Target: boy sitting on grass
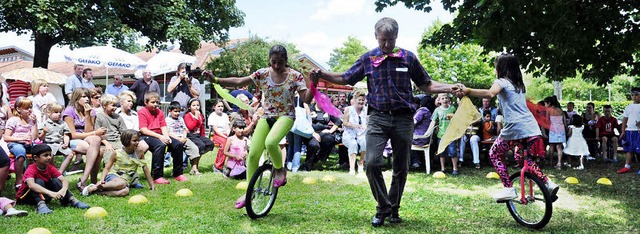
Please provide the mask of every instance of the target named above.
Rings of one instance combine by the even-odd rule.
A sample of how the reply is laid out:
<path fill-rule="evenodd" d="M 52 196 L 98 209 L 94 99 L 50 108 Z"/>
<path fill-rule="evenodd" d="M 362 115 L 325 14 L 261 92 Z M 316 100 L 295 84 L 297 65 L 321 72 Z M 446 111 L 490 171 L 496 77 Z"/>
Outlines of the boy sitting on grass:
<path fill-rule="evenodd" d="M 125 147 L 116 151 L 114 155 L 112 155 L 104 168 L 101 179 L 97 185 L 91 184 L 83 190 L 82 195 L 87 196 L 90 194 L 95 193 L 108 196 L 127 196 L 129 193 L 129 187 L 132 186 L 132 182 L 134 178 L 139 166 L 141 166 L 143 170 L 151 190 L 156 190 L 149 170 L 144 160 L 144 157 L 141 157 L 137 154 L 136 149 L 140 141 L 140 136 L 139 131 L 128 129 L 122 131 L 120 138 L 122 145 Z M 147 152 L 147 157 L 151 157 L 151 154 Z"/>
<path fill-rule="evenodd" d="M 45 144 L 40 144 L 32 147 L 32 158 L 35 163 L 28 166 L 23 177 L 22 185 L 16 194 L 18 204 L 36 204 L 38 214 L 48 214 L 53 212 L 47 205 L 52 199 L 59 200 L 63 206 L 72 206 L 79 209 L 87 209 L 91 206 L 80 201 L 68 190 L 69 184 L 68 180 L 49 162 L 52 160 L 51 148 Z"/>

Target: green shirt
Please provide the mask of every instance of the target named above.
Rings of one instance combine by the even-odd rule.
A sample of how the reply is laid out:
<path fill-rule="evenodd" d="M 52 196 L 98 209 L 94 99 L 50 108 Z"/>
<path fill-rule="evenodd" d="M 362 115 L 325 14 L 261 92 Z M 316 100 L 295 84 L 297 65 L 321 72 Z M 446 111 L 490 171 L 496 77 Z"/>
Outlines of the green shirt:
<path fill-rule="evenodd" d="M 134 175 L 137 171 L 139 166 L 142 167 L 147 165 L 146 159 L 150 159 L 152 155 L 149 151 L 145 155 L 145 159 L 139 159 L 135 152 L 132 154 L 127 153 L 122 149 L 116 151 L 115 155 L 117 158 L 110 171 L 109 174 L 114 174 L 125 180 L 129 184 L 132 182 Z"/>
<path fill-rule="evenodd" d="M 437 137 L 441 139 L 450 123 L 450 119 L 446 116 L 449 114 L 453 115 L 456 111 L 456 108 L 451 105 L 446 109 L 441 106 L 435 109 L 434 113 L 432 116 L 432 121 L 437 121 L 438 125 L 438 130 Z"/>

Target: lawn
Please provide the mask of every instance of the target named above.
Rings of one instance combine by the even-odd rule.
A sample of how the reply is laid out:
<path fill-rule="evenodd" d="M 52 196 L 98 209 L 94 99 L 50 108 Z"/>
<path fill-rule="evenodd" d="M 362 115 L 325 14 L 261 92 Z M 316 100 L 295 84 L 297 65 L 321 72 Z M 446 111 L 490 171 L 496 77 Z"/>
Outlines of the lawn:
<path fill-rule="evenodd" d="M 460 176 L 436 179 L 420 171 L 412 171 L 408 177 L 400 214 L 404 223 L 374 228 L 369 224 L 376 204 L 371 194 L 366 178 L 348 175 L 345 171 L 335 170 L 333 158 L 325 164 L 326 170 L 309 172 L 289 173 L 289 184 L 280 189 L 275 206 L 267 217 L 252 221 L 245 213 L 245 209 L 237 210 L 233 208 L 234 200 L 244 192 L 235 188 L 239 181 L 226 178 L 219 173 L 212 173 L 213 156 L 203 158 L 201 168 L 204 175 L 199 177 L 189 176 L 189 182 L 179 183 L 174 181 L 169 185 L 159 185 L 157 192 L 146 189 L 133 189 L 130 196 L 122 198 L 97 196 L 81 197 L 74 187 L 72 192 L 91 205 L 103 207 L 108 213 L 107 217 L 95 220 L 83 217 L 84 210 L 62 207 L 56 202 L 50 206 L 55 212 L 51 215 L 37 215 L 34 207 L 21 205 L 16 208 L 28 210 L 30 215 L 20 218 L 0 218 L 1 233 L 25 233 L 34 227 L 44 227 L 55 233 L 339 233 L 498 233 L 535 232 L 518 225 L 509 214 L 504 204 L 496 204 L 489 195 L 501 187 L 498 180 L 484 177 L 492 168 L 485 164 L 482 169 L 462 168 Z M 554 205 L 553 217 L 542 232 L 565 233 L 585 232 L 594 233 L 638 233 L 640 225 L 640 198 L 640 176 L 635 173 L 620 175 L 614 174 L 618 166 L 589 162 L 585 171 L 566 170 L 558 171 L 549 167 L 544 169 L 561 187 L 558 200 Z M 149 203 L 141 205 L 131 205 L 127 203 L 129 197 L 141 193 L 149 199 Z M 175 197 L 175 192 L 182 188 L 190 188 L 195 195 L 189 197 Z M 612 186 L 598 185 L 596 179 L 607 176 L 613 182 Z M 565 184 L 564 179 L 569 176 L 577 177 L 581 183 L 574 185 Z M 4 196 L 13 197 L 13 178 L 8 183 Z M 314 185 L 306 185 L 301 182 L 306 177 L 316 178 L 318 182 Z M 324 182 L 320 179 L 326 175 L 334 175 L 336 182 Z M 385 172 L 386 182 L 390 184 L 390 172 Z M 72 175 L 69 180 L 77 181 L 78 175 Z M 171 174 L 168 167 L 164 175 Z"/>

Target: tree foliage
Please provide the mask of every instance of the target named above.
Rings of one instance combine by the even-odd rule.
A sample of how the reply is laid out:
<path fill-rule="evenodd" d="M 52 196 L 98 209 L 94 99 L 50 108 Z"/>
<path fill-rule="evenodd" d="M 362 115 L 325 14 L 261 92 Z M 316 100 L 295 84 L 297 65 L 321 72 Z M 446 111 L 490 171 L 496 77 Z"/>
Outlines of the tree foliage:
<path fill-rule="evenodd" d="M 181 51 L 187 54 L 193 54 L 199 47 L 201 40 L 212 41 L 220 43 L 228 39 L 228 28 L 237 27 L 243 25 L 244 13 L 235 7 L 235 0 L 160 0 L 152 1 L 130 0 L 76 1 L 58 0 L 12 0 L 8 1 L 0 1 L 0 32 L 32 33 L 32 39 L 35 43 L 34 66 L 47 67 L 50 48 L 55 45 L 68 45 L 72 48 L 89 46 L 110 41 L 115 45 L 126 44 L 128 32 L 137 32 L 150 39 L 145 48 L 149 49 L 155 47 L 163 48 L 166 42 L 179 42 Z"/>
<path fill-rule="evenodd" d="M 564 102 L 573 101 L 598 101 L 607 102 L 611 99 L 611 102 L 622 102 L 630 100 L 629 93 L 631 87 L 637 86 L 637 80 L 635 77 L 624 75 L 615 76 L 607 86 L 602 87 L 591 81 L 584 79 L 580 73 L 576 77 L 566 78 L 562 83 L 562 98 Z M 527 89 L 527 97 L 538 101 L 544 99 L 545 97 L 553 95 L 553 84 L 544 76 L 538 77 L 534 77 L 530 74 L 524 74 L 523 78 Z"/>
<path fill-rule="evenodd" d="M 329 59 L 328 64 L 331 68 L 331 71 L 340 73 L 348 70 L 362 54 L 366 53 L 368 50 L 361 41 L 354 37 L 349 36 L 345 42 L 344 42 L 342 47 L 335 48 L 331 54 Z"/>
<path fill-rule="evenodd" d="M 287 49 L 288 57 L 288 63 L 290 67 L 298 71 L 303 72 L 301 63 L 295 59 L 299 53 L 294 44 L 284 42 L 274 41 L 267 41 L 264 39 L 254 36 L 248 39 L 250 40 L 232 46 L 220 53 L 220 56 L 214 59 L 206 65 L 206 69 L 213 71 L 214 75 L 220 77 L 237 77 L 250 75 L 253 72 L 261 68 L 268 67 L 269 65 L 268 57 L 270 48 L 274 45 L 279 44 L 283 45 Z"/>
<path fill-rule="evenodd" d="M 471 43 L 462 43 L 455 46 L 446 48 L 430 45 L 426 45 L 418 48 L 418 56 L 423 66 L 434 80 L 447 83 L 463 83 L 468 87 L 489 89 L 495 79 L 494 71 L 489 56 L 482 51 L 484 51 L 481 46 Z M 423 35 L 423 38 L 429 37 L 433 32 L 438 30 L 442 25 L 441 21 L 436 21 L 432 26 L 427 29 Z M 480 103 L 477 99 L 474 103 Z"/>
<path fill-rule="evenodd" d="M 640 1 L 632 0 L 549 1 L 539 0 L 484 0 L 478 1 L 464 0 L 442 0 L 443 8 L 458 14 L 450 25 L 445 25 L 431 36 L 422 41 L 422 45 L 451 46 L 466 42 L 475 42 L 490 51 L 507 51 L 515 54 L 531 73 L 537 76 L 544 75 L 553 80 L 561 80 L 567 77 L 575 77 L 577 73 L 582 73 L 583 77 L 601 84 L 608 83 L 615 75 L 627 73 L 640 74 L 640 64 L 637 53 L 640 49 Z M 427 12 L 431 11 L 430 0 L 376 0 L 377 11 L 402 2 L 406 7 Z"/>

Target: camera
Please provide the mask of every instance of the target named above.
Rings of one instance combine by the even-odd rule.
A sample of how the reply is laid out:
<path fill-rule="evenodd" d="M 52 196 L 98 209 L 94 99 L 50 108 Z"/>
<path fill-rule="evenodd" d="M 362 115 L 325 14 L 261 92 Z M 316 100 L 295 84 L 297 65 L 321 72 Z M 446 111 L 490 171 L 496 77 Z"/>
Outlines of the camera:
<path fill-rule="evenodd" d="M 187 63 L 185 69 L 186 67 L 186 73 L 187 75 L 191 75 L 191 65 L 192 65 L 191 63 Z"/>

